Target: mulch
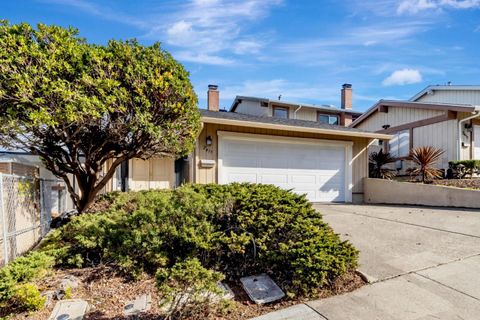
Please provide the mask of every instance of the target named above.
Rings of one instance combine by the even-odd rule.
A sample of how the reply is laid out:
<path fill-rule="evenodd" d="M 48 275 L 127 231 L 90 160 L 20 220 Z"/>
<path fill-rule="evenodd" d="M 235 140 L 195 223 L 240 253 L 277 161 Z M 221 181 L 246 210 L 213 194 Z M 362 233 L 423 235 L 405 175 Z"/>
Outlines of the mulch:
<path fill-rule="evenodd" d="M 478 178 L 474 178 L 470 179 L 465 179 L 435 180 L 433 184 L 460 188 L 473 189 L 480 189 L 480 179 Z"/>
<path fill-rule="evenodd" d="M 52 274 L 37 283 L 41 292 L 56 290 L 59 282 L 67 276 L 73 275 L 81 281 L 79 286 L 73 290 L 70 298 L 74 299 L 78 298 L 86 300 L 90 306 L 90 311 L 84 320 L 124 320 L 123 309 L 126 303 L 143 294 L 149 293 L 152 298 L 151 311 L 140 319 L 161 319 L 158 305 L 159 297 L 155 284 L 155 278 L 144 274 L 141 279 L 134 281 L 127 281 L 110 267 L 104 266 L 99 266 L 91 268 L 56 270 Z M 301 299 L 283 299 L 278 302 L 262 305 L 257 305 L 251 302 L 239 283 L 228 282 L 235 294 L 235 307 L 228 314 L 211 317 L 216 320 L 244 320 L 300 303 L 305 301 Z M 349 272 L 318 292 L 318 298 L 324 298 L 352 291 L 364 285 L 365 281 L 355 272 Z M 57 300 L 52 300 L 45 309 L 33 314 L 24 313 L 15 315 L 12 320 L 26 319 L 47 320 Z"/>

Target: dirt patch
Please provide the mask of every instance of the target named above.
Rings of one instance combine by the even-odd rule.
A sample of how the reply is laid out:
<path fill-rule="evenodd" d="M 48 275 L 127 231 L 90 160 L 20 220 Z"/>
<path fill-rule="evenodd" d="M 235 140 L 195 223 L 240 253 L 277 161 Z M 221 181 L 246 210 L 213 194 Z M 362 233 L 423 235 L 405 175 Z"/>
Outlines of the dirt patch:
<path fill-rule="evenodd" d="M 126 319 L 123 315 L 123 309 L 126 303 L 142 294 L 149 293 L 152 298 L 152 307 L 149 314 L 143 315 L 140 319 L 160 319 L 158 304 L 159 298 L 153 277 L 145 275 L 138 281 L 127 281 L 116 273 L 113 268 L 102 266 L 92 268 L 75 269 L 63 270 L 56 270 L 54 274 L 43 279 L 37 284 L 42 292 L 56 290 L 61 280 L 68 276 L 76 276 L 81 282 L 78 288 L 72 290 L 71 298 L 78 298 L 86 300 L 90 306 L 90 310 L 85 320 L 101 320 Z M 211 318 L 218 320 L 244 320 L 306 301 L 302 299 L 284 299 L 278 302 L 265 305 L 257 305 L 250 301 L 239 282 L 228 282 L 236 296 L 234 308 L 227 314 Z M 352 291 L 366 284 L 356 272 L 349 272 L 318 292 L 318 298 L 324 298 Z M 34 314 L 18 314 L 10 319 L 14 320 L 26 319 L 47 320 L 57 300 L 52 300 L 46 308 Z"/>
<path fill-rule="evenodd" d="M 460 179 L 440 180 L 434 180 L 433 184 L 460 188 L 471 189 L 480 189 L 480 179 L 476 178 L 471 178 L 473 179 Z"/>

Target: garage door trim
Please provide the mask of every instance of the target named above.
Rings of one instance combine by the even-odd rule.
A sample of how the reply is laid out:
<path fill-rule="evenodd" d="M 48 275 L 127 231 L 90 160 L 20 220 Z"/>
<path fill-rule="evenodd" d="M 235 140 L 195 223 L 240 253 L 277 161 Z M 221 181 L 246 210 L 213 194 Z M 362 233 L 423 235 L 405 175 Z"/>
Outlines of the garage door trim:
<path fill-rule="evenodd" d="M 225 183 L 223 175 L 222 176 L 223 160 L 222 145 L 225 139 L 232 139 L 236 140 L 278 142 L 297 144 L 305 144 L 321 146 L 322 145 L 328 145 L 343 146 L 345 150 L 345 177 L 344 188 L 345 202 L 352 202 L 352 189 L 353 185 L 352 180 L 352 151 L 353 141 L 319 139 L 290 137 L 270 135 L 254 134 L 233 132 L 221 131 L 217 131 L 218 141 L 217 155 L 218 159 L 217 171 L 218 183 L 221 184 Z"/>

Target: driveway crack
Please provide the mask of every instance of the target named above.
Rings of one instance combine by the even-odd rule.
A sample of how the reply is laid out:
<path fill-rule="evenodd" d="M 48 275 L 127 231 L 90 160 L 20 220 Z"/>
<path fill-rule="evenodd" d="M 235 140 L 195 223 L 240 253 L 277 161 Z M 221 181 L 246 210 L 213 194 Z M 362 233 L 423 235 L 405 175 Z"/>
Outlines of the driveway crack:
<path fill-rule="evenodd" d="M 478 301 L 480 301 L 480 299 L 465 292 L 459 290 L 455 288 L 445 284 L 437 280 L 430 278 L 427 276 L 414 272 L 414 274 L 436 283 L 452 290 L 458 293 L 465 295 Z"/>

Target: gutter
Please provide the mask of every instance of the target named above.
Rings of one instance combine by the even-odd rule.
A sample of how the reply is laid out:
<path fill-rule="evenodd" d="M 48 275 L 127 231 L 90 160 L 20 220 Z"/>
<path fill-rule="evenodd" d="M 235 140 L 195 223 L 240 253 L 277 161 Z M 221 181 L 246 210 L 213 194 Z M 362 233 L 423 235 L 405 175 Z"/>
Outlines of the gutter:
<path fill-rule="evenodd" d="M 294 111 L 294 119 L 297 119 L 297 115 L 296 117 L 297 111 L 299 111 L 302 107 L 302 105 L 301 105 L 295 110 Z"/>
<path fill-rule="evenodd" d="M 476 118 L 480 117 L 480 107 L 476 106 L 478 107 L 475 107 L 475 110 L 472 115 L 466 118 L 462 119 L 458 121 L 458 126 L 457 145 L 457 152 L 456 156 L 457 160 L 461 160 L 461 145 L 462 127 L 463 123 L 464 123 L 473 119 Z"/>

